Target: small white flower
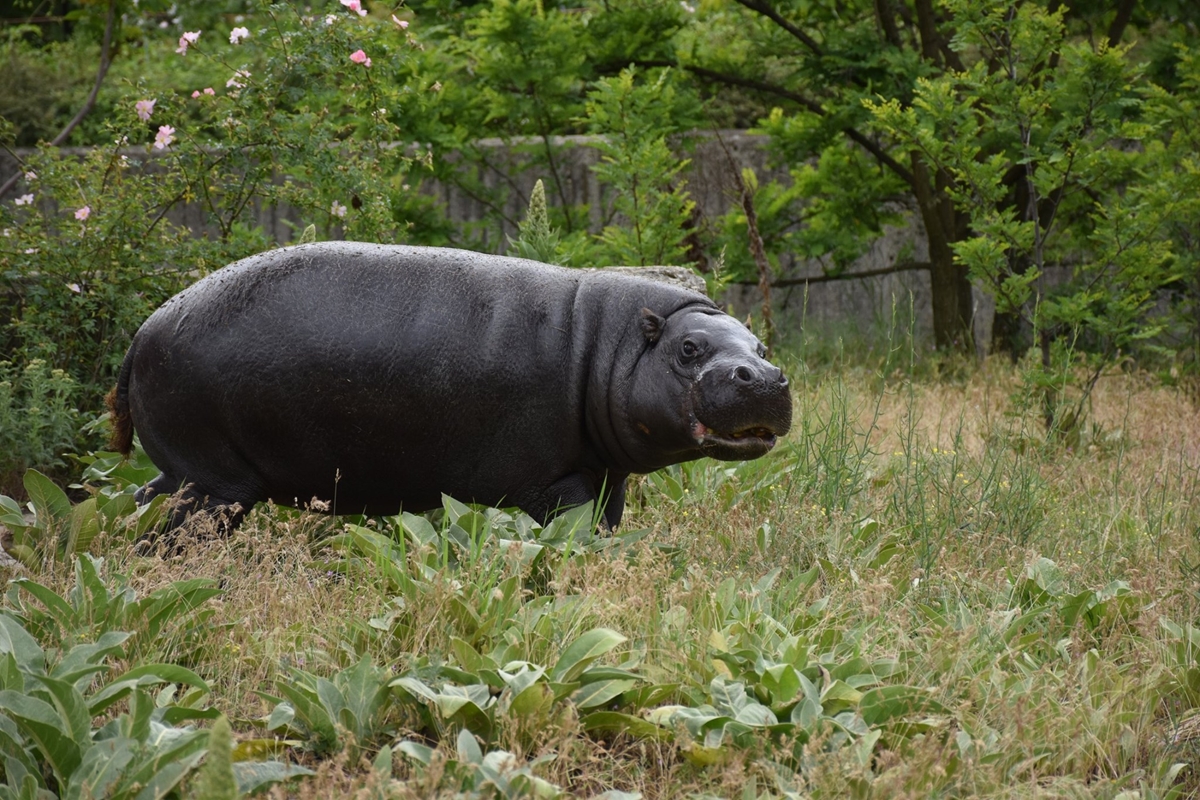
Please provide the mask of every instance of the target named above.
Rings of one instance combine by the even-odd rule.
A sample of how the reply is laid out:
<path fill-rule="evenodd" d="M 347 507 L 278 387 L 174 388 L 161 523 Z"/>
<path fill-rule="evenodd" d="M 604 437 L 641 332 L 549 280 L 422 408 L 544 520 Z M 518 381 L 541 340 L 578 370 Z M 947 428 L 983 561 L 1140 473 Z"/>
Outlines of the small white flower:
<path fill-rule="evenodd" d="M 25 255 L 26 254 L 35 254 L 39 251 L 38 250 L 37 248 L 28 248 L 24 250 Z"/>
<path fill-rule="evenodd" d="M 67 288 L 72 292 L 77 294 L 81 293 L 81 288 L 78 283 L 72 283 L 67 285 Z"/>
<path fill-rule="evenodd" d="M 34 194 L 26 194 L 17 198 L 13 203 L 18 206 L 29 205 L 33 203 L 34 199 Z"/>
<path fill-rule="evenodd" d="M 348 208 L 335 200 L 332 204 L 329 212 L 334 216 L 341 218 L 345 217 Z"/>
<path fill-rule="evenodd" d="M 336 15 L 330 14 L 325 17 L 324 21 L 326 25 L 333 25 L 338 19 Z"/>
<path fill-rule="evenodd" d="M 230 34 L 230 42 L 233 44 L 238 44 L 241 40 L 249 37 L 250 33 L 246 27 L 235 27 Z"/>
<path fill-rule="evenodd" d="M 38 176 L 35 172 L 31 171 L 27 171 L 24 175 L 25 180 L 29 182 L 36 180 Z"/>

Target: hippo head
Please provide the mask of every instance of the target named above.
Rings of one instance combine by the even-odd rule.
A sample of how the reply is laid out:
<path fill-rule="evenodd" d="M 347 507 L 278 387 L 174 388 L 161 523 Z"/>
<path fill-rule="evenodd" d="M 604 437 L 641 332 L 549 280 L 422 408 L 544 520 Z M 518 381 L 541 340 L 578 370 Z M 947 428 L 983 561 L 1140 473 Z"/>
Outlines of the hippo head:
<path fill-rule="evenodd" d="M 792 404 L 788 383 L 781 370 L 764 359 L 765 347 L 747 328 L 725 313 L 709 307 L 687 307 L 664 318 L 648 309 L 642 309 L 641 327 L 648 346 L 636 368 L 626 411 L 642 453 L 661 457 L 659 466 L 705 456 L 723 460 L 747 460 L 765 455 L 790 428 Z"/>

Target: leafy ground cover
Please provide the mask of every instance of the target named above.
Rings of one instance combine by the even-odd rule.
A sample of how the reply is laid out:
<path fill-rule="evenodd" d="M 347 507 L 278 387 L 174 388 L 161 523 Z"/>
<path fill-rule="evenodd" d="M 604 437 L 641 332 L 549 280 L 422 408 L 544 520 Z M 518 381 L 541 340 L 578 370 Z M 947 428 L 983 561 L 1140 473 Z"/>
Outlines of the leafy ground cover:
<path fill-rule="evenodd" d="M 1047 445 L 1034 409 L 1023 418 L 1008 406 L 1019 375 L 993 362 L 958 379 L 952 362 L 935 379 L 900 370 L 793 366 L 797 427 L 772 457 L 739 465 L 702 461 L 647 476 L 632 486 L 630 516 L 618 536 L 595 536 L 588 508 L 540 528 L 521 515 L 448 502 L 437 514 L 379 519 L 336 518 L 260 506 L 231 539 L 198 539 L 163 557 L 141 556 L 132 542 L 154 512 L 133 515 L 115 468 L 101 454 L 87 464 L 94 497 L 71 507 L 34 476 L 35 525 L 17 524 L 12 507 L 0 511 L 26 547 L 0 610 L 0 741 L 8 797 L 31 797 L 38 787 L 66 798 L 101 788 L 131 796 L 232 797 L 256 789 L 293 797 L 793 797 L 1182 797 L 1197 792 L 1200 745 L 1200 511 L 1197 507 L 1200 415 L 1186 397 L 1134 375 L 1115 373 L 1098 382 L 1087 428 Z"/>

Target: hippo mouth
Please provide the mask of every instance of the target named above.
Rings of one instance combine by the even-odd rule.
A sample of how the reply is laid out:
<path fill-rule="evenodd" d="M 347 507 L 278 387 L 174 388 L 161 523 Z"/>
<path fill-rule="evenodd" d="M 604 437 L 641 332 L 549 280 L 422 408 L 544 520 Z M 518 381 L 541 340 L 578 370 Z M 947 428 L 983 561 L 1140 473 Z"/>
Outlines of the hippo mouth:
<path fill-rule="evenodd" d="M 776 444 L 778 434 L 769 427 L 762 425 L 753 425 L 726 432 L 711 429 L 701 421 L 693 419 L 690 433 L 703 453 L 722 460 L 743 460 L 756 458 L 770 451 Z"/>

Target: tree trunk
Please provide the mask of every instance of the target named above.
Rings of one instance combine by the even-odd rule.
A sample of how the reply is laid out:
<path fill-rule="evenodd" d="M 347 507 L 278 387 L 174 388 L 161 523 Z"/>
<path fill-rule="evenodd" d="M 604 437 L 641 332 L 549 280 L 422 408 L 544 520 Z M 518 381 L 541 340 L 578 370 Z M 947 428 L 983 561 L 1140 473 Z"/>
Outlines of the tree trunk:
<path fill-rule="evenodd" d="M 920 154 L 912 153 L 913 187 L 925 227 L 929 251 L 932 311 L 935 345 L 940 350 L 968 350 L 972 343 L 973 302 L 970 283 L 965 267 L 955 262 L 952 244 L 966 234 L 963 221 L 955 211 L 948 195 L 942 186 L 935 184 Z"/>

